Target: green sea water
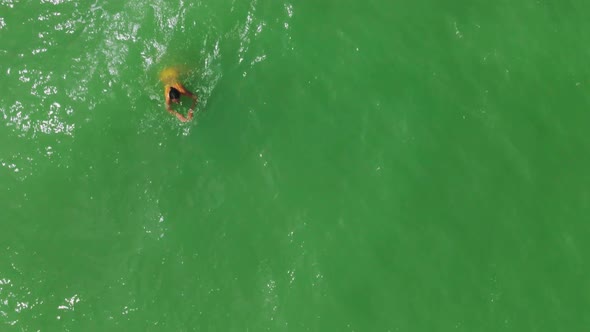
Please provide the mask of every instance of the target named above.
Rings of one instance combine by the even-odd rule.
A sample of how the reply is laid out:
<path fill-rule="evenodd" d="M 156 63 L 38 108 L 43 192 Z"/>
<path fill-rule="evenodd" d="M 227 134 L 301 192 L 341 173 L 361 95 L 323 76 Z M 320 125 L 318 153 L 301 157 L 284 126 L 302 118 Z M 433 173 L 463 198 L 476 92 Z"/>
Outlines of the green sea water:
<path fill-rule="evenodd" d="M 0 0 L 0 331 L 590 331 L 590 269 L 586 254 L 590 249 L 590 137 L 590 40 L 587 1 L 432 1 L 372 1 L 220 0 L 140 1 Z M 168 67 L 182 68 L 182 83 L 200 97 L 194 121 L 183 124 L 166 112 L 159 72 Z M 189 106 L 186 102 L 177 109 L 185 114 Z"/>

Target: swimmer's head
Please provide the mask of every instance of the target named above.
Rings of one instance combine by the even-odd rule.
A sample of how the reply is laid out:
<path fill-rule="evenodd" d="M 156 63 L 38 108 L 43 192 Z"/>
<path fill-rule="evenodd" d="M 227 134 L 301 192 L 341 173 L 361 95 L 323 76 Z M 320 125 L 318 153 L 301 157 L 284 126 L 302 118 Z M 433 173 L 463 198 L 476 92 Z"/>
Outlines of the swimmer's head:
<path fill-rule="evenodd" d="M 170 101 L 174 103 L 178 103 L 180 100 L 180 93 L 178 90 L 173 87 L 171 87 L 169 93 L 169 97 Z"/>

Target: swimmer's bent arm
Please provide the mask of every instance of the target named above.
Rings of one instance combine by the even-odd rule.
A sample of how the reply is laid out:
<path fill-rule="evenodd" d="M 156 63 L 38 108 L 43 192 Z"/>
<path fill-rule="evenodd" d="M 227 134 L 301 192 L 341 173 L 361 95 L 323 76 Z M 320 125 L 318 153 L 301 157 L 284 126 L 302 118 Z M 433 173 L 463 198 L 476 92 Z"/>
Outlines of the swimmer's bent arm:
<path fill-rule="evenodd" d="M 193 118 L 193 116 L 192 111 L 189 111 L 188 119 L 181 114 L 180 113 L 173 110 L 171 108 L 169 103 L 167 103 L 166 106 L 166 110 L 171 114 L 175 116 L 182 122 L 187 122 Z"/>
<path fill-rule="evenodd" d="M 189 117 L 193 118 L 192 117 L 192 114 L 195 106 L 197 102 L 197 96 L 192 93 L 181 84 L 179 82 L 176 87 L 181 93 L 193 99 L 193 103 L 189 111 Z"/>
<path fill-rule="evenodd" d="M 171 106 L 171 102 L 169 96 L 169 90 L 168 86 L 165 90 L 165 98 L 166 110 L 172 115 L 176 116 L 180 121 L 185 122 L 187 121 L 181 114 L 171 109 L 170 104 Z"/>

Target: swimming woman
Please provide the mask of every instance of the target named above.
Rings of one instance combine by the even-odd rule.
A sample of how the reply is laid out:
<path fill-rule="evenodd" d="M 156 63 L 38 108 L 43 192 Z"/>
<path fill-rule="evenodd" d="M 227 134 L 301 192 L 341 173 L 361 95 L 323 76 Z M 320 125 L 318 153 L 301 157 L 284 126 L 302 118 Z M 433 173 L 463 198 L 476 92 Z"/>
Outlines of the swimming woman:
<path fill-rule="evenodd" d="M 165 85 L 165 92 L 166 110 L 171 114 L 175 116 L 182 122 L 186 122 L 190 121 L 193 117 L 194 112 L 194 108 L 197 102 L 197 96 L 192 93 L 185 88 L 178 80 L 178 71 L 173 68 L 168 68 L 161 72 L 160 78 Z M 172 109 L 171 106 L 174 103 L 180 103 L 181 95 L 184 95 L 192 99 L 193 99 L 193 103 L 188 113 L 187 117 Z"/>

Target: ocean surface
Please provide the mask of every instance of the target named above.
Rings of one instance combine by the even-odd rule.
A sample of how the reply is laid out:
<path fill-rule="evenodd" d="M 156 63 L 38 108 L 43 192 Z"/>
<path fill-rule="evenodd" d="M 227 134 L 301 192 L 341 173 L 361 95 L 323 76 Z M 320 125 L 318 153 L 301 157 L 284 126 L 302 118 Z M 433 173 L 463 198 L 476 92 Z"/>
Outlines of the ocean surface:
<path fill-rule="evenodd" d="M 590 171 L 590 1 L 374 0 L 363 1 L 231 0 L 122 0 L 0 0 L 0 331 L 321 331 L 413 332 L 430 331 L 590 331 Z M 158 73 L 170 67 L 179 69 L 181 82 L 200 97 L 193 121 L 183 124 L 165 111 L 164 89 Z M 185 115 L 191 104 L 186 100 L 175 108 Z"/>

